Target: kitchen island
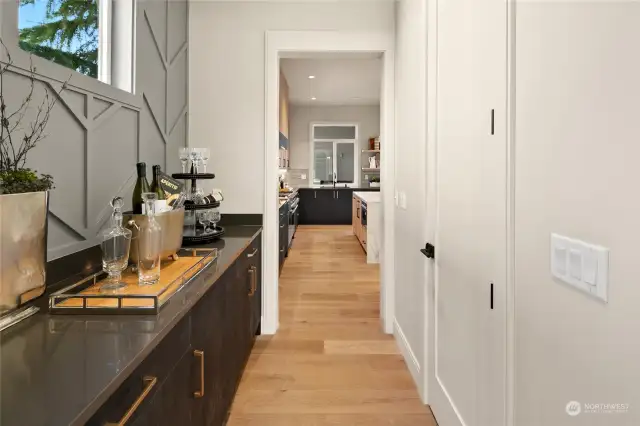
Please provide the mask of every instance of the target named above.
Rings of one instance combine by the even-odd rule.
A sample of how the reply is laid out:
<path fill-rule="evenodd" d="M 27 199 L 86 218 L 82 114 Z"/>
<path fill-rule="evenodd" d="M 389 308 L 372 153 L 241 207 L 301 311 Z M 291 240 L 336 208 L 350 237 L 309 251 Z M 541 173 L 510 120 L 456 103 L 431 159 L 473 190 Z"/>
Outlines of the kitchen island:
<path fill-rule="evenodd" d="M 309 225 L 352 225 L 352 213 L 351 202 L 354 192 L 379 192 L 381 188 L 352 188 L 339 185 L 334 186 L 299 188 L 300 200 L 300 224 Z"/>
<path fill-rule="evenodd" d="M 4 426 L 49 426 L 122 424 L 135 425 L 223 425 L 260 324 L 261 312 L 261 226 L 231 226 L 222 240 L 205 246 L 219 249 L 218 257 L 195 275 L 162 309 L 158 315 L 50 315 L 46 310 L 0 333 L 0 423 Z"/>
<path fill-rule="evenodd" d="M 353 193 L 352 202 L 352 216 L 353 230 L 354 234 L 358 239 L 367 255 L 367 263 L 380 263 L 380 253 L 382 226 L 381 196 L 380 192 L 369 192 L 357 191 Z"/>

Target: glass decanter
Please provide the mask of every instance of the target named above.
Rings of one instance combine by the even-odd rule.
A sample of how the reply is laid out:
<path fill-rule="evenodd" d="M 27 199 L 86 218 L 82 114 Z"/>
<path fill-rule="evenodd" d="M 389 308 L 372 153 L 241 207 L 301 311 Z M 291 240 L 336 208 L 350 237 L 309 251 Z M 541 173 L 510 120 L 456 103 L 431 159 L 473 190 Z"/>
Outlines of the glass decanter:
<path fill-rule="evenodd" d="M 121 274 L 128 266 L 130 246 L 132 234 L 131 230 L 122 227 L 122 208 L 125 202 L 119 197 L 115 197 L 110 203 L 113 209 L 111 220 L 110 227 L 102 231 L 100 235 L 103 271 L 108 274 L 105 284 L 101 285 L 101 290 L 108 291 L 118 290 L 126 285 L 121 279 Z"/>
<path fill-rule="evenodd" d="M 142 197 L 145 203 L 147 220 L 143 222 L 138 233 L 138 280 L 140 285 L 148 285 L 157 283 L 160 277 L 160 265 L 162 250 L 162 230 L 160 225 L 155 218 L 155 202 L 157 199 L 157 194 L 153 193 L 143 193 Z"/>

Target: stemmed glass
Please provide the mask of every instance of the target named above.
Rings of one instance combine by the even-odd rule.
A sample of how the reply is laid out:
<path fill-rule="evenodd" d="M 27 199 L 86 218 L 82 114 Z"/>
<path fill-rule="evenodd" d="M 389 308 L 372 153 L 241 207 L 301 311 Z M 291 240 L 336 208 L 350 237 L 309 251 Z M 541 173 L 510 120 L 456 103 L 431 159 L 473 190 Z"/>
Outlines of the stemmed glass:
<path fill-rule="evenodd" d="M 200 173 L 200 167 L 203 163 L 203 157 L 202 148 L 195 148 L 196 152 L 196 163 L 197 173 Z"/>
<path fill-rule="evenodd" d="M 211 224 L 212 231 L 215 231 L 217 225 L 220 221 L 221 217 L 219 210 L 216 208 L 209 210 L 209 221 Z"/>
<path fill-rule="evenodd" d="M 197 161 L 198 157 L 198 149 L 196 148 L 191 148 L 189 151 L 189 155 L 193 165 L 194 171 L 196 173 L 198 173 L 198 165 Z"/>
<path fill-rule="evenodd" d="M 203 165 L 203 172 L 206 173 L 207 164 L 210 157 L 210 149 L 208 148 L 201 148 L 200 152 L 201 154 Z"/>
<path fill-rule="evenodd" d="M 186 170 L 186 168 L 189 158 L 189 148 L 185 147 L 179 149 L 179 156 L 182 166 L 182 172 L 184 173 L 188 172 Z"/>

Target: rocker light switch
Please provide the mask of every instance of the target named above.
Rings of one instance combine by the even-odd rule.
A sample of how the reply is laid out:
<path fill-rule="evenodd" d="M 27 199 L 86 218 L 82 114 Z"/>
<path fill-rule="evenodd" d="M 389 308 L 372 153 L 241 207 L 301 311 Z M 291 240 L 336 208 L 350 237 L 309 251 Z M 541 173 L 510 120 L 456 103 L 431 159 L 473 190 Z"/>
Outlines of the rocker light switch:
<path fill-rule="evenodd" d="M 576 249 L 571 249 L 569 252 L 569 270 L 571 278 L 579 281 L 582 280 L 582 254 L 580 250 Z"/>

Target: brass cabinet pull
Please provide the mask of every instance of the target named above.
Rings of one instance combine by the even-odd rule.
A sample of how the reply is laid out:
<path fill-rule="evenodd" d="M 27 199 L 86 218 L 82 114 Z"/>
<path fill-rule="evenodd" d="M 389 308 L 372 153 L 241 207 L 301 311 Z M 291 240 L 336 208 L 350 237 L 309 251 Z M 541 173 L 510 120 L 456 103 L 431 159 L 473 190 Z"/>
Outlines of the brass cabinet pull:
<path fill-rule="evenodd" d="M 205 393 L 204 384 L 204 351 L 200 350 L 194 350 L 194 356 L 200 358 L 201 375 L 200 376 L 200 390 L 194 392 L 194 397 L 197 398 L 201 398 L 203 397 Z"/>
<path fill-rule="evenodd" d="M 252 265 L 249 269 L 250 281 L 251 285 L 250 286 L 250 290 L 248 294 L 249 297 L 253 296 L 255 292 L 254 284 L 255 278 L 255 270 L 253 266 Z"/>
<path fill-rule="evenodd" d="M 251 266 L 251 268 L 253 272 L 253 283 L 252 290 L 253 288 L 253 293 L 254 295 L 257 290 L 257 269 L 255 266 Z"/>
<path fill-rule="evenodd" d="M 247 255 L 248 258 L 252 258 L 253 257 L 257 254 L 258 250 L 259 249 L 255 248 L 252 253 L 248 254 Z"/>
<path fill-rule="evenodd" d="M 119 422 L 113 423 L 106 423 L 105 426 L 124 426 L 132 416 L 142 403 L 156 384 L 158 378 L 150 376 L 146 376 L 143 378 L 143 382 L 145 385 L 144 390 L 123 416 Z"/>

